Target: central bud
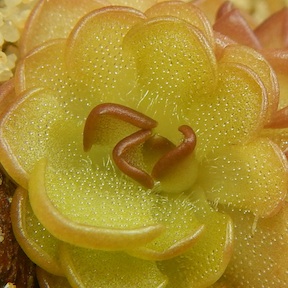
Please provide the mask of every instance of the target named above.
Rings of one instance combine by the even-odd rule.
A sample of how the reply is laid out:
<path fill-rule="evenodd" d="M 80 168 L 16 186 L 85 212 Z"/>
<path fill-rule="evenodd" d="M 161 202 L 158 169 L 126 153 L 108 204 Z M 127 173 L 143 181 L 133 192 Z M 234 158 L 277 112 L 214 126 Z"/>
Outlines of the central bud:
<path fill-rule="evenodd" d="M 148 189 L 152 189 L 156 183 L 160 183 L 163 191 L 167 192 L 180 193 L 190 188 L 194 183 L 197 177 L 198 165 L 195 159 L 194 151 L 196 144 L 196 137 L 195 133 L 191 127 L 187 125 L 182 125 L 178 129 L 183 135 L 183 140 L 177 145 L 173 143 L 166 138 L 153 133 L 153 129 L 157 127 L 158 123 L 153 119 L 137 111 L 122 105 L 110 103 L 97 105 L 90 113 L 86 121 L 84 129 L 83 145 L 85 151 L 89 151 L 93 145 L 105 145 L 114 140 L 112 151 L 112 156 L 115 164 L 122 172 Z M 121 136 L 107 135 L 115 133 L 116 129 L 120 130 L 117 134 L 123 135 Z M 129 129 L 125 127 L 125 125 L 129 125 Z"/>

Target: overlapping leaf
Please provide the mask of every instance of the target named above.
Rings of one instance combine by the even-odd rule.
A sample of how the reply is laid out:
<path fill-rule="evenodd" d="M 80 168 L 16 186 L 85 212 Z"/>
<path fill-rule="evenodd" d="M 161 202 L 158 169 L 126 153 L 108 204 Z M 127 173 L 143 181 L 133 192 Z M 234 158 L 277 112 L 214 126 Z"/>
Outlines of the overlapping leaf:
<path fill-rule="evenodd" d="M 96 250 L 93 251 L 63 244 L 61 248 L 61 254 L 62 264 L 66 271 L 67 275 L 72 287 L 96 287 L 94 288 L 109 287 L 113 288 L 120 287 L 126 288 L 135 287 L 141 287 L 145 288 L 156 287 L 162 288 L 166 287 L 167 279 L 159 270 L 155 262 L 142 260 L 128 255 L 122 252 L 114 252 L 114 253 Z"/>
<path fill-rule="evenodd" d="M 11 215 L 13 226 L 13 230 L 16 237 L 22 248 L 32 261 L 47 271 L 55 275 L 64 276 L 64 273 L 60 264 L 58 254 L 58 248 L 59 240 L 55 238 L 43 227 L 34 214 L 29 203 L 28 192 L 23 189 L 18 188 L 13 198 L 13 201 Z"/>
<path fill-rule="evenodd" d="M 230 146 L 223 150 L 212 154 L 204 161 L 199 174 L 201 179 L 201 185 L 206 188 L 208 198 L 216 203 L 229 205 L 251 211 L 258 217 L 266 217 L 277 212 L 280 208 L 286 196 L 288 184 L 287 171 L 287 160 L 279 148 L 270 140 L 260 138 L 250 143 L 245 145 Z"/>

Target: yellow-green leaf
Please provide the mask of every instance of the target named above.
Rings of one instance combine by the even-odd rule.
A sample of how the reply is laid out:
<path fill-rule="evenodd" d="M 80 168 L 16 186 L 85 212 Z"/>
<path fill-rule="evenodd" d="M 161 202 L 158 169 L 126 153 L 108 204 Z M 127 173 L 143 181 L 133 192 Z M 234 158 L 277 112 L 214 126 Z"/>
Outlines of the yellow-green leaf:
<path fill-rule="evenodd" d="M 144 245 L 160 235 L 163 231 L 163 225 L 156 222 L 151 213 L 153 195 L 150 190 L 145 190 L 124 177 L 120 177 L 114 169 L 109 160 L 104 167 L 93 167 L 84 161 L 77 166 L 65 169 L 57 170 L 43 159 L 35 167 L 29 183 L 29 194 L 31 205 L 35 214 L 51 234 L 63 241 L 83 247 L 111 250 L 129 249 Z"/>
<path fill-rule="evenodd" d="M 31 260 L 39 266 L 53 274 L 63 277 L 64 273 L 60 264 L 58 255 L 59 251 L 58 250 L 59 240 L 53 237 L 34 215 L 29 202 L 27 191 L 19 187 L 14 194 L 11 209 L 11 216 L 14 234 L 19 244 Z"/>
<path fill-rule="evenodd" d="M 67 277 L 70 282 L 72 287 L 79 288 L 84 288 L 88 287 L 99 288 L 107 287 L 112 288 L 129 288 L 133 287 L 150 288 L 162 288 L 166 287 L 167 279 L 159 270 L 155 262 L 138 259 L 121 252 L 110 252 L 95 250 L 85 249 L 63 244 L 61 247 L 61 256 L 62 264 L 66 272 Z"/>
<path fill-rule="evenodd" d="M 225 270 L 229 262 L 232 253 L 233 235 L 233 225 L 229 216 L 215 211 L 210 207 L 202 194 L 202 191 L 196 188 L 194 197 L 199 198 L 195 204 L 199 210 L 195 213 L 199 221 L 205 225 L 205 231 L 197 243 L 189 250 L 181 255 L 169 260 L 157 262 L 159 267 L 163 274 L 167 275 L 169 280 L 169 285 L 166 287 L 193 288 L 207 287 L 218 280 Z"/>
<path fill-rule="evenodd" d="M 241 145 L 229 146 L 208 156 L 203 162 L 199 172 L 201 184 L 205 189 L 208 199 L 214 202 L 232 206 L 246 210 L 251 211 L 259 217 L 266 217 L 277 212 L 282 205 L 287 193 L 288 186 L 287 161 L 285 156 L 278 147 L 273 142 L 266 138 L 260 138 L 245 145 Z"/>

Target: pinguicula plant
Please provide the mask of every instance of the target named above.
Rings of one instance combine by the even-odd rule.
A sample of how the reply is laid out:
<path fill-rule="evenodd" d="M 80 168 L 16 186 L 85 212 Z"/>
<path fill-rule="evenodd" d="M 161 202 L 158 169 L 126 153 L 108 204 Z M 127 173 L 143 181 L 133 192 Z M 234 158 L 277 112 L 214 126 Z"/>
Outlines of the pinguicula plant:
<path fill-rule="evenodd" d="M 0 160 L 5 170 L 18 185 L 12 204 L 11 214 L 15 236 L 25 252 L 38 266 L 37 276 L 41 287 L 148 287 L 194 288 L 199 287 L 288 287 L 287 162 L 283 142 L 276 141 L 275 135 L 282 135 L 275 122 L 278 114 L 279 94 L 278 77 L 264 55 L 252 48 L 215 34 L 203 11 L 191 2 L 123 1 L 82 1 L 42 0 L 35 6 L 25 27 L 20 46 L 22 57 L 17 66 L 14 77 L 1 87 L 0 130 Z M 278 132 L 267 133 L 268 128 Z"/>

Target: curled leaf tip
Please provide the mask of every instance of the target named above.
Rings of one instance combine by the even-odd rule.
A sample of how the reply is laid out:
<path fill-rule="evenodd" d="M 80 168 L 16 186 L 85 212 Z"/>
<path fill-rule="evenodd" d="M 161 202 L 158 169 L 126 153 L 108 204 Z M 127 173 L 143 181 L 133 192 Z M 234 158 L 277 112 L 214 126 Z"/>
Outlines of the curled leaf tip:
<path fill-rule="evenodd" d="M 113 150 L 113 158 L 115 163 L 122 172 L 138 182 L 145 187 L 149 188 L 153 188 L 154 182 L 152 178 L 149 174 L 142 170 L 136 167 L 129 163 L 125 156 L 126 152 L 130 149 L 139 145 L 145 142 L 151 135 L 151 130 L 140 130 L 129 136 L 125 138 L 117 144 Z"/>
<path fill-rule="evenodd" d="M 181 144 L 168 152 L 162 157 L 161 157 L 155 165 L 153 169 L 152 174 L 153 178 L 157 179 L 161 179 L 164 175 L 166 175 L 168 170 L 175 165 L 183 160 L 194 151 L 196 144 L 196 135 L 194 131 L 190 126 L 186 125 L 181 125 L 178 130 L 184 135 L 184 139 Z"/>
<path fill-rule="evenodd" d="M 186 158 L 194 151 L 196 144 L 196 135 L 192 128 L 187 125 L 180 126 L 178 130 L 184 135 L 184 139 L 180 145 L 176 147 L 173 143 L 166 138 L 159 135 L 153 134 L 152 130 L 159 124 L 151 118 L 131 108 L 122 105 L 111 103 L 103 103 L 95 107 L 90 113 L 85 123 L 84 132 L 83 145 L 86 152 L 90 150 L 93 144 L 108 144 L 109 140 L 105 141 L 105 130 L 112 129 L 108 136 L 113 133 L 114 125 L 110 123 L 108 119 L 114 119 L 122 121 L 123 125 L 130 124 L 136 131 L 124 133 L 121 131 L 120 139 L 114 141 L 112 152 L 112 156 L 115 164 L 123 173 L 136 181 L 146 188 L 151 189 L 154 187 L 154 181 L 162 179 L 176 164 L 176 166 Z M 135 159 L 134 151 L 138 149 L 141 153 L 143 160 Z M 152 173 L 144 171 L 143 167 L 147 168 L 147 163 L 151 167 Z M 150 155 L 152 150 L 154 157 L 147 156 L 147 149 Z M 106 116 L 106 120 L 104 120 L 103 116 Z"/>
<path fill-rule="evenodd" d="M 105 103 L 97 105 L 95 108 L 93 108 L 88 117 L 85 124 L 83 137 L 83 141 L 84 151 L 89 151 L 93 144 L 97 143 L 97 129 L 100 123 L 101 116 L 106 116 L 118 119 L 131 124 L 136 127 L 143 129 L 152 129 L 157 126 L 157 122 L 151 118 L 135 110 L 125 106 L 117 104 L 111 103 Z"/>
<path fill-rule="evenodd" d="M 266 128 L 275 128 L 273 129 L 287 128 L 288 126 L 288 106 L 285 107 L 279 110 L 274 114 L 272 119 L 271 120 L 266 126 Z"/>

